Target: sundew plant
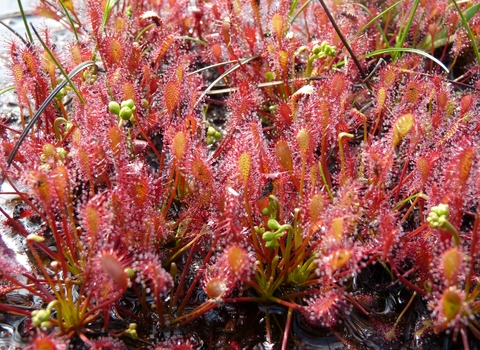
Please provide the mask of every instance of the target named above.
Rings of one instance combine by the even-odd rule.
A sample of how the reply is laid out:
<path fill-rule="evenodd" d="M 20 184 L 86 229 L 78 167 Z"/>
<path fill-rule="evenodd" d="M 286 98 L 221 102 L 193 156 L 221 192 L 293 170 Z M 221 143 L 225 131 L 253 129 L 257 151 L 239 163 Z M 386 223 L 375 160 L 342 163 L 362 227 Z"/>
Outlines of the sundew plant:
<path fill-rule="evenodd" d="M 60 47 L 47 27 L 30 25 L 25 15 L 25 33 L 13 32 L 1 40 L 9 53 L 7 80 L 18 104 L 19 114 L 1 116 L 0 145 L 2 235 L 0 241 L 0 309 L 4 316 L 21 319 L 21 343 L 32 349 L 171 349 L 315 348 L 332 341 L 347 348 L 477 348 L 480 340 L 480 206 L 480 79 L 480 4 L 467 0 L 332 1 L 316 0 L 167 0 L 38 0 L 37 14 L 60 21 L 69 33 L 69 40 Z M 8 240 L 17 239 L 30 263 L 20 264 Z"/>

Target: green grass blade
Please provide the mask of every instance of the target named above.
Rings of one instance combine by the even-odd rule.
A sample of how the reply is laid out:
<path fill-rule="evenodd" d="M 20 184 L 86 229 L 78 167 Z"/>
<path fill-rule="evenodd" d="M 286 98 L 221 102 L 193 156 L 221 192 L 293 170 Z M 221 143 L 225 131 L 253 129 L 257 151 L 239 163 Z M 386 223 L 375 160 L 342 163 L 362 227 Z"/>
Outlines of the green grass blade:
<path fill-rule="evenodd" d="M 452 0 L 452 1 L 458 12 L 462 20 L 462 23 L 466 30 L 468 34 L 472 44 L 477 60 L 477 61 L 480 65 L 480 55 L 478 47 L 476 43 L 475 38 L 468 24 L 468 21 L 466 17 L 462 12 L 456 0 Z"/>
<path fill-rule="evenodd" d="M 370 11 L 365 5 L 359 3 L 355 3 L 352 5 L 356 5 L 360 7 L 365 11 L 371 16 L 373 17 L 369 22 L 362 27 L 353 38 L 357 37 L 364 31 L 373 23 L 375 23 L 381 34 L 384 41 L 388 48 L 389 47 L 390 47 L 388 39 L 385 34 L 382 27 L 380 25 L 377 21 L 378 19 L 386 14 L 391 10 L 397 6 L 405 0 L 400 0 L 389 7 L 374 17 L 373 16 L 373 15 Z"/>
<path fill-rule="evenodd" d="M 25 13 L 23 7 L 21 0 L 17 0 L 18 5 L 24 25 L 26 29 L 26 30 L 30 43 L 33 43 L 33 38 L 28 26 Z"/>
<path fill-rule="evenodd" d="M 447 73 L 449 73 L 449 71 L 447 67 L 439 60 L 433 56 L 424 51 L 418 49 L 410 48 L 386 48 L 388 49 L 383 49 L 374 51 L 364 55 L 359 58 L 368 58 L 384 54 L 391 54 L 393 57 L 392 53 L 399 52 L 405 52 L 417 54 L 425 57 L 428 58 L 436 63 Z"/>
<path fill-rule="evenodd" d="M 398 48 L 402 48 L 413 21 L 416 11 L 420 2 L 420 0 L 415 0 L 415 1 L 406 25 L 403 31 L 400 33 L 395 47 Z M 393 59 L 396 60 L 398 59 L 398 55 L 396 52 L 393 56 L 392 54 Z"/>
<path fill-rule="evenodd" d="M 63 89 L 70 80 L 77 74 L 87 67 L 95 65 L 95 61 L 87 61 L 80 64 L 72 70 L 70 74 L 68 79 L 63 80 L 50 94 L 47 98 L 42 104 L 37 111 L 25 128 L 16 143 L 14 147 L 7 160 L 8 166 L 10 166 L 13 160 L 21 145 L 32 128 L 45 109 L 61 89 Z"/>
<path fill-rule="evenodd" d="M 295 9 L 298 5 L 299 0 L 293 0 L 291 4 L 289 9 L 288 18 L 292 18 L 293 14 Z M 290 21 L 288 22 L 290 23 L 294 22 L 292 21 L 294 20 Z"/>
<path fill-rule="evenodd" d="M 290 24 L 292 24 L 303 10 L 305 9 L 312 0 L 307 0 L 297 12 L 289 21 Z"/>
<path fill-rule="evenodd" d="M 46 45 L 32 24 L 30 24 L 35 34 L 47 53 L 55 63 L 76 94 L 82 104 L 85 104 L 85 101 L 78 90 L 76 86 L 61 65 L 57 60 L 53 54 Z"/>
<path fill-rule="evenodd" d="M 152 23 L 142 29 L 135 38 L 134 41 L 137 42 L 138 42 L 140 38 L 146 31 L 155 26 L 157 25 L 154 23 Z"/>
<path fill-rule="evenodd" d="M 71 26 L 75 37 L 77 41 L 79 40 L 77 31 L 76 30 L 74 23 L 64 4 L 62 0 L 59 0 L 59 2 L 62 7 L 62 8 L 66 15 Z"/>
<path fill-rule="evenodd" d="M 107 0 L 107 2 L 105 6 L 105 12 L 102 20 L 101 29 L 102 30 L 104 29 L 110 15 L 110 13 L 112 9 L 119 1 L 120 0 Z"/>
<path fill-rule="evenodd" d="M 181 39 L 194 42 L 198 44 L 206 46 L 208 43 L 200 39 L 188 36 L 182 36 Z"/>
<path fill-rule="evenodd" d="M 10 86 L 1 90 L 0 91 L 0 95 L 1 95 L 7 92 L 15 89 L 15 86 Z"/>
<path fill-rule="evenodd" d="M 480 3 L 474 5 L 469 8 L 464 12 L 464 16 L 467 22 L 480 10 Z"/>

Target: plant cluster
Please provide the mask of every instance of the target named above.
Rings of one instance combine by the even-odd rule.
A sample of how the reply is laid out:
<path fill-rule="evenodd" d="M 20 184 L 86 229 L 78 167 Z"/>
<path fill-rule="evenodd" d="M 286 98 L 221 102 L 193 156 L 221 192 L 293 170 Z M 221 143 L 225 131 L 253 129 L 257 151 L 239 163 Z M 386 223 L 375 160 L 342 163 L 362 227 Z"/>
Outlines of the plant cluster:
<path fill-rule="evenodd" d="M 220 329 L 241 328 L 234 308 L 252 307 L 263 315 L 260 341 L 286 349 L 301 341 L 294 328 L 326 329 L 347 346 L 362 340 L 394 348 L 405 342 L 416 348 L 441 336 L 468 349 L 480 336 L 480 292 L 479 241 L 480 156 L 479 74 L 480 6 L 472 1 L 441 0 L 359 1 L 268 0 L 204 1 L 120 0 L 40 1 L 37 13 L 62 21 L 73 37 L 60 51 L 47 28 L 26 27 L 28 39 L 13 37 L 8 42 L 11 79 L 21 111 L 17 121 L 2 119 L 0 165 L 4 195 L 15 194 L 15 200 L 1 207 L 5 229 L 0 242 L 0 311 L 23 315 L 33 349 L 60 349 L 70 342 L 94 349 L 152 348 L 198 348 L 202 342 L 213 348 L 220 333 L 212 329 L 209 336 L 193 339 L 191 325 L 205 321 Z M 31 266 L 21 266 L 5 241 L 7 235 L 20 237 Z M 393 318 L 380 318 L 380 296 L 396 294 L 399 299 Z M 33 310 L 9 303 L 12 294 L 25 292 L 38 302 Z M 233 336 L 218 346 L 247 347 L 245 339 Z M 361 333 L 373 323 L 375 332 Z"/>

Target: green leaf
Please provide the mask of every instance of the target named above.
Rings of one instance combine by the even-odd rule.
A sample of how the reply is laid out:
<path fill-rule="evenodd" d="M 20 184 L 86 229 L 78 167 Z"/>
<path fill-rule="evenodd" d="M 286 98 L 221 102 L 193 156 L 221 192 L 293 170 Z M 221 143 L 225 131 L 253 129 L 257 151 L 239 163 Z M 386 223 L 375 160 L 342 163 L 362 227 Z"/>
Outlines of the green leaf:
<path fill-rule="evenodd" d="M 464 12 L 464 16 L 467 22 L 480 10 L 480 3 L 474 5 L 469 8 Z"/>
<path fill-rule="evenodd" d="M 439 60 L 433 56 L 424 51 L 418 49 L 410 48 L 395 48 L 391 47 L 391 48 L 382 49 L 371 52 L 366 54 L 362 56 L 359 57 L 362 58 L 368 58 L 383 54 L 391 54 L 395 52 L 405 52 L 418 54 L 428 58 L 438 64 L 446 73 L 450 73 L 447 67 Z"/>
<path fill-rule="evenodd" d="M 466 30 L 468 34 L 478 63 L 480 64 L 480 53 L 473 34 L 468 24 L 468 21 L 466 17 L 461 10 L 456 0 L 452 0 L 452 1 L 458 12 L 462 20 L 462 23 Z M 465 11 L 468 12 L 469 10 Z"/>

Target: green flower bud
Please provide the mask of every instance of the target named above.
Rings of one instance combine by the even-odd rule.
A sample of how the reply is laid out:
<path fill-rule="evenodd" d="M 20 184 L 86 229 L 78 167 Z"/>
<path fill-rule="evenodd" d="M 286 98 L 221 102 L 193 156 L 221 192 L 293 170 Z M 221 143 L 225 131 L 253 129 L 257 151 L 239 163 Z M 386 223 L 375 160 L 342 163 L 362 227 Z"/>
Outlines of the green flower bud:
<path fill-rule="evenodd" d="M 255 227 L 255 232 L 258 234 L 263 234 L 265 232 L 265 228 L 263 227 Z"/>
<path fill-rule="evenodd" d="M 206 141 L 207 144 L 210 145 L 214 144 L 215 142 L 215 140 L 213 136 L 207 136 Z"/>
<path fill-rule="evenodd" d="M 59 101 L 63 99 L 67 94 L 68 93 L 66 89 L 64 88 L 62 88 L 56 95 L 55 97 L 57 101 Z"/>
<path fill-rule="evenodd" d="M 280 225 L 277 220 L 273 219 L 269 219 L 267 224 L 270 229 L 272 230 L 276 230 L 280 229 L 281 226 Z"/>
<path fill-rule="evenodd" d="M 437 206 L 432 207 L 430 213 L 428 214 L 427 221 L 430 225 L 430 227 L 435 228 L 440 228 L 444 227 L 447 223 L 448 222 L 449 210 L 449 206 L 446 204 L 440 204 Z"/>
<path fill-rule="evenodd" d="M 129 100 L 123 101 L 122 100 L 121 107 L 128 107 L 133 110 L 134 110 L 135 107 L 134 102 L 132 99 L 127 99 Z"/>
<path fill-rule="evenodd" d="M 214 136 L 216 132 L 216 129 L 210 126 L 209 126 L 207 130 L 207 135 L 210 136 Z"/>
<path fill-rule="evenodd" d="M 316 55 L 320 54 L 322 51 L 322 47 L 319 45 L 317 44 L 313 46 L 312 51 L 313 54 Z"/>
<path fill-rule="evenodd" d="M 53 325 L 52 324 L 50 321 L 43 321 L 45 322 L 41 322 L 40 327 L 44 331 L 49 329 L 52 328 Z"/>
<path fill-rule="evenodd" d="M 108 106 L 110 112 L 116 115 L 119 115 L 120 111 L 120 106 L 117 102 L 113 101 L 111 101 Z"/>
<path fill-rule="evenodd" d="M 265 245 L 268 248 L 275 248 L 279 247 L 279 245 L 277 241 L 275 240 L 271 240 L 273 241 L 267 241 Z"/>
<path fill-rule="evenodd" d="M 133 14 L 132 7 L 131 5 L 128 5 L 125 11 L 125 15 L 129 17 L 132 17 Z"/>
<path fill-rule="evenodd" d="M 126 274 L 128 278 L 133 278 L 135 276 L 135 272 L 134 269 L 129 267 L 130 268 L 126 268 L 124 271 Z"/>
<path fill-rule="evenodd" d="M 274 80 L 276 76 L 274 72 L 268 72 L 266 73 L 265 74 L 265 78 L 267 81 L 268 82 L 272 81 Z"/>
<path fill-rule="evenodd" d="M 334 57 L 336 54 L 336 47 L 332 46 L 328 46 L 325 51 L 325 53 L 327 56 Z"/>
<path fill-rule="evenodd" d="M 123 106 L 120 110 L 119 114 L 118 114 L 121 119 L 125 121 L 129 121 L 133 114 L 132 109 L 127 106 Z"/>
<path fill-rule="evenodd" d="M 66 148 L 61 147 L 57 147 L 56 149 L 58 158 L 61 160 L 64 160 L 66 157 L 68 153 L 65 149 Z"/>
<path fill-rule="evenodd" d="M 276 240 L 276 233 L 271 231 L 267 231 L 263 233 L 262 237 L 264 241 L 268 242 L 274 240 Z"/>
<path fill-rule="evenodd" d="M 221 134 L 220 132 L 216 131 L 215 130 L 215 134 L 212 136 L 216 139 L 220 139 L 222 135 Z"/>
<path fill-rule="evenodd" d="M 35 327 L 41 326 L 42 322 L 45 322 L 49 320 L 51 314 L 50 311 L 43 309 L 39 310 L 36 310 L 32 312 L 32 322 Z"/>
<path fill-rule="evenodd" d="M 138 335 L 136 330 L 130 330 L 129 333 L 132 339 L 134 340 L 138 339 Z"/>

